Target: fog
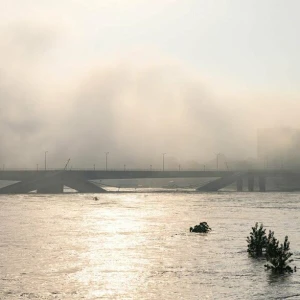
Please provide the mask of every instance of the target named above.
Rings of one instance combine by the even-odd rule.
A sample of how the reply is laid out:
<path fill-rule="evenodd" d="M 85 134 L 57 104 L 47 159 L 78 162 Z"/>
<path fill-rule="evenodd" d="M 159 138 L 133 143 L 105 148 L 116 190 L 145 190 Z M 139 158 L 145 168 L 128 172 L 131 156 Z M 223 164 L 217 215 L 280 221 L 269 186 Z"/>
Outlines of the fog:
<path fill-rule="evenodd" d="M 69 23 L 41 21 L 42 15 L 37 18 L 11 20 L 8 26 L 1 25 L 0 55 L 0 163 L 7 168 L 30 168 L 43 167 L 46 150 L 48 168 L 63 167 L 70 157 L 71 168 L 105 168 L 105 152 L 109 152 L 108 158 L 109 168 L 138 168 L 149 169 L 150 165 L 154 168 L 161 169 L 162 153 L 165 153 L 165 164 L 166 168 L 199 168 L 203 165 L 215 164 L 216 155 L 220 153 L 229 161 L 256 159 L 257 129 L 267 127 L 299 127 L 297 112 L 300 108 L 297 91 L 283 88 L 278 92 L 278 87 L 253 89 L 251 84 L 220 72 L 214 75 L 199 63 L 195 65 L 156 46 L 140 45 L 118 47 L 109 54 L 97 53 L 93 50 L 93 55 L 89 55 L 89 45 L 86 38 L 84 48 L 76 49 L 82 35 L 76 35 L 75 30 Z"/>

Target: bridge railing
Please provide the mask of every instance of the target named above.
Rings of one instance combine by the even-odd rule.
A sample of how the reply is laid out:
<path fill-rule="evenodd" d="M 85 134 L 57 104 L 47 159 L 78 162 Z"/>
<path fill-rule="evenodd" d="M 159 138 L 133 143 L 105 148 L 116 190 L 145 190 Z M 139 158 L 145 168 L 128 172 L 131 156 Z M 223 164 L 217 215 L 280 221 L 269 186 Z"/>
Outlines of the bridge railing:
<path fill-rule="evenodd" d="M 99 168 L 66 168 L 68 169 L 62 168 L 49 168 L 45 169 L 25 168 L 6 168 L 4 169 L 0 169 L 0 172 L 11 171 L 38 171 L 42 172 L 47 171 L 64 171 L 62 170 L 69 171 L 95 171 L 106 172 L 104 171 L 113 172 L 117 172 L 124 171 L 122 172 L 143 171 L 163 171 L 167 172 L 194 171 L 200 172 L 198 171 L 228 171 L 224 169 L 221 169 L 217 170 L 215 169 L 205 169 L 207 170 L 199 169 L 188 169 L 190 168 L 184 169 L 179 169 L 181 170 L 175 169 L 169 169 L 165 168 L 164 170 L 160 168 L 126 168 L 125 170 L 122 168 L 111 168 L 107 169 Z"/>
<path fill-rule="evenodd" d="M 163 172 L 161 171 L 168 172 L 231 172 L 279 172 L 292 171 L 296 171 L 300 172 L 300 170 L 295 168 L 296 169 L 270 169 L 272 168 L 266 169 L 233 169 L 209 168 L 204 169 L 186 168 L 177 169 L 175 168 L 165 168 L 163 171 L 162 168 L 125 168 L 127 169 L 121 168 L 107 168 L 109 169 L 101 168 L 74 168 L 72 167 L 67 169 L 63 168 L 47 168 L 46 170 L 41 168 L 40 169 L 32 168 L 0 168 L 0 172 L 22 171 L 27 172 L 43 172 L 48 171 L 46 172 L 69 171 L 80 171 L 111 172 L 141 172 L 145 171 L 150 172 Z"/>
<path fill-rule="evenodd" d="M 42 169 L 30 168 L 10 168 L 0 169 L 0 172 L 11 171 L 30 171 L 30 172 L 34 171 L 38 172 L 51 171 L 64 171 L 62 170 L 69 171 L 93 171 L 106 172 L 104 171 L 113 172 L 117 172 L 124 171 L 122 172 L 143 171 L 151 171 L 155 172 L 159 171 L 172 172 L 194 171 L 198 172 L 203 171 L 203 172 L 208 171 L 228 171 L 232 172 L 233 170 L 220 169 L 206 168 L 205 170 L 201 169 L 189 168 L 181 168 L 180 170 L 175 168 L 165 168 L 164 170 L 161 168 L 125 168 L 127 169 L 121 168 L 111 168 L 107 169 L 101 168 L 75 168 L 71 167 L 73 168 L 47 168 L 46 170 L 41 168 Z"/>

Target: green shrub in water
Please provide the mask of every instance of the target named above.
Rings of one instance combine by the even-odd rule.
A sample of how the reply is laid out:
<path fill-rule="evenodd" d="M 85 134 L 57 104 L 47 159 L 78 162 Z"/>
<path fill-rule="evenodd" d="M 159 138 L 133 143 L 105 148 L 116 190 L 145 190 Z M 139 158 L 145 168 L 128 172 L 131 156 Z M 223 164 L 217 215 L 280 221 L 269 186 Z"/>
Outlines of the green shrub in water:
<path fill-rule="evenodd" d="M 267 261 L 265 265 L 266 269 L 271 269 L 273 272 L 281 274 L 286 272 L 292 274 L 293 270 L 288 264 L 294 260 L 289 258 L 293 255 L 290 251 L 290 243 L 288 240 L 288 236 L 285 237 L 284 243 L 279 245 L 279 241 L 274 237 L 274 232 L 270 230 L 267 237 L 262 223 L 260 226 L 256 223 L 251 232 L 249 237 L 247 237 L 248 247 L 247 252 L 253 257 L 259 257 L 264 255 Z M 294 271 L 296 271 L 296 267 L 294 267 Z"/>
<path fill-rule="evenodd" d="M 193 227 L 190 227 L 190 232 L 205 233 L 209 232 L 212 229 L 208 226 L 207 222 L 200 222 L 200 224 L 199 225 L 195 225 L 193 229 Z"/>
<path fill-rule="evenodd" d="M 267 238 L 267 242 L 265 252 L 266 259 L 268 259 L 277 255 L 277 251 L 279 246 L 279 242 L 274 236 L 274 231 L 272 231 L 270 230 L 268 235 Z"/>
<path fill-rule="evenodd" d="M 247 252 L 253 257 L 257 257 L 262 256 L 263 252 L 267 245 L 267 237 L 265 231 L 267 231 L 263 228 L 263 224 L 262 223 L 259 227 L 257 222 L 253 228 L 252 226 L 252 232 L 251 232 L 249 237 L 247 237 L 248 247 Z"/>
<path fill-rule="evenodd" d="M 268 269 L 271 269 L 273 272 L 282 274 L 283 273 L 287 272 L 288 273 L 292 273 L 293 271 L 291 267 L 287 264 L 289 263 L 293 261 L 294 260 L 289 258 L 293 255 L 289 250 L 290 243 L 288 240 L 288 236 L 285 237 L 284 243 L 279 246 L 279 242 L 274 236 L 274 232 L 270 231 L 268 237 L 268 243 L 266 249 L 266 258 L 268 263 L 264 266 Z"/>

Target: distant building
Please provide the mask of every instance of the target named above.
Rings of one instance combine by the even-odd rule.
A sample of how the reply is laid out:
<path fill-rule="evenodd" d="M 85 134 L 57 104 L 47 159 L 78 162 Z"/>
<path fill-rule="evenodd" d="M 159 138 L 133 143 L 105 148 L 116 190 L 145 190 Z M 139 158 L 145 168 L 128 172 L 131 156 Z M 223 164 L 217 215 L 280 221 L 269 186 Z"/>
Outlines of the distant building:
<path fill-rule="evenodd" d="M 273 169 L 286 168 L 290 169 L 293 168 L 300 168 L 300 130 L 291 128 L 268 128 L 266 129 L 259 129 L 257 135 L 257 156 L 260 163 L 264 168 L 269 168 Z"/>

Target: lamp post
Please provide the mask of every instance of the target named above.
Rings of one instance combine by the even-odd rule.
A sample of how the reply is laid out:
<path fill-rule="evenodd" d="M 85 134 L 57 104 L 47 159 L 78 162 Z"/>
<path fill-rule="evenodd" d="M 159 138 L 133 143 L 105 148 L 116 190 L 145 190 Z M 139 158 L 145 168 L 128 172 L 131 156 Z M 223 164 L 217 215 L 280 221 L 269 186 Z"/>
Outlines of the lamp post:
<path fill-rule="evenodd" d="M 45 167 L 45 171 L 47 168 L 47 155 L 48 151 L 45 151 L 45 157 L 44 161 Z"/>
<path fill-rule="evenodd" d="M 126 164 L 124 164 L 124 171 L 126 171 Z"/>
<path fill-rule="evenodd" d="M 219 155 L 222 153 L 218 153 L 217 152 L 216 157 L 217 171 L 219 168 Z"/>
<path fill-rule="evenodd" d="M 206 171 L 206 166 L 207 165 L 203 164 L 203 171 Z"/>
<path fill-rule="evenodd" d="M 163 167 L 162 165 L 163 169 L 162 167 L 163 171 L 164 171 L 164 157 L 166 153 L 162 153 L 163 159 Z"/>
<path fill-rule="evenodd" d="M 106 172 L 107 170 L 108 160 L 108 156 L 109 152 L 105 152 L 106 158 Z"/>
<path fill-rule="evenodd" d="M 152 171 L 152 163 L 150 166 L 150 171 Z"/>

